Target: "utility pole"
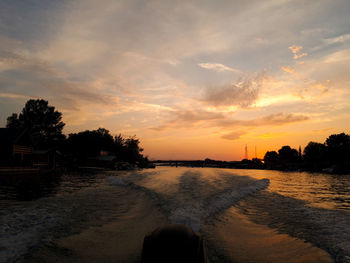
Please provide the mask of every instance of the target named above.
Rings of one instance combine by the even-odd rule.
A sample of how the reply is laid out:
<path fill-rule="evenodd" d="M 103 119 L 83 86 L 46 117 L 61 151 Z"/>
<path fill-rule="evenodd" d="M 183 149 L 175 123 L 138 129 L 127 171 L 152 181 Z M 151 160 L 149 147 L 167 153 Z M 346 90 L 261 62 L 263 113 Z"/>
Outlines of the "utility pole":
<path fill-rule="evenodd" d="M 257 160 L 257 148 L 255 144 L 255 157 Z"/>

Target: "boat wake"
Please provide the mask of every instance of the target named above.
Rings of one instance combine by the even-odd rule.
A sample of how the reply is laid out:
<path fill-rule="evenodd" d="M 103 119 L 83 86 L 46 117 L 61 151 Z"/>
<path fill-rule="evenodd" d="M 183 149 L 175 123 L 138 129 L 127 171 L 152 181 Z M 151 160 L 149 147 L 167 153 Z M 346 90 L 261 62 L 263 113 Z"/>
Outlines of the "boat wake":
<path fill-rule="evenodd" d="M 184 224 L 189 226 L 196 231 L 200 230 L 203 224 L 212 217 L 233 205 L 243 198 L 249 195 L 266 188 L 269 184 L 269 179 L 264 179 L 258 180 L 243 176 L 237 176 L 230 174 L 218 174 L 210 180 L 206 179 L 199 171 L 185 171 L 178 177 L 178 181 L 173 186 L 177 191 L 160 192 L 156 191 L 150 187 L 146 187 L 142 185 L 142 181 L 132 182 L 126 177 L 110 177 L 107 179 L 110 184 L 133 188 L 148 193 L 156 202 L 159 207 L 168 217 L 169 222 L 175 224 Z"/>

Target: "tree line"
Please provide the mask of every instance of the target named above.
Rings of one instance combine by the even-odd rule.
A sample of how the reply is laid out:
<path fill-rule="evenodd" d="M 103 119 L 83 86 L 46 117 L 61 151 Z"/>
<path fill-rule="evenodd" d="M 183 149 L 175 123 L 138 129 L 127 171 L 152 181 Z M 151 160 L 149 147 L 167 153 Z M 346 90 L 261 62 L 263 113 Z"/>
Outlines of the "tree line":
<path fill-rule="evenodd" d="M 19 114 L 15 113 L 8 117 L 6 127 L 8 128 L 25 129 L 31 137 L 34 149 L 40 150 L 55 149 L 60 151 L 67 157 L 71 164 L 84 164 L 88 158 L 104 154 L 115 155 L 118 161 L 123 161 L 140 165 L 147 164 L 148 158 L 142 155 L 143 150 L 140 146 L 140 141 L 136 136 L 124 137 L 120 134 L 113 137 L 107 129 L 103 128 L 99 128 L 95 130 L 88 130 L 76 133 L 72 133 L 66 136 L 62 133 L 63 128 L 65 124 L 62 120 L 62 113 L 56 110 L 54 106 L 50 106 L 47 100 L 40 99 L 29 99 Z"/>
<path fill-rule="evenodd" d="M 32 99 L 27 101 L 20 114 L 14 113 L 7 118 L 7 128 L 15 128 L 27 130 L 32 140 L 35 149 L 56 149 L 60 151 L 66 156 L 70 163 L 80 164 L 84 164 L 89 157 L 93 157 L 99 155 L 103 152 L 116 156 L 117 160 L 141 165 L 147 165 L 149 159 L 141 154 L 143 150 L 140 146 L 140 140 L 135 136 L 125 138 L 120 134 L 113 137 L 107 129 L 103 128 L 99 128 L 95 130 L 88 130 L 76 133 L 72 133 L 66 136 L 62 133 L 65 124 L 62 120 L 62 113 L 56 110 L 54 106 L 50 106 L 46 100 L 40 99 L 36 100 Z M 350 135 L 343 133 L 330 135 L 323 143 L 313 142 L 309 142 L 303 151 L 294 149 L 289 146 L 284 146 L 277 151 L 267 151 L 263 159 L 264 163 L 263 165 L 259 159 L 248 160 L 244 160 L 239 164 L 243 167 L 262 168 L 284 170 L 293 170 L 326 171 L 338 173 L 350 173 Z"/>
<path fill-rule="evenodd" d="M 331 135 L 326 139 L 324 143 L 312 142 L 314 141 L 309 142 L 302 153 L 300 147 L 298 151 L 288 146 L 284 146 L 276 152 L 277 151 L 267 151 L 264 157 L 264 164 L 269 169 L 274 169 L 289 170 L 302 169 L 310 171 L 319 172 L 350 173 L 350 134 L 340 133 Z"/>

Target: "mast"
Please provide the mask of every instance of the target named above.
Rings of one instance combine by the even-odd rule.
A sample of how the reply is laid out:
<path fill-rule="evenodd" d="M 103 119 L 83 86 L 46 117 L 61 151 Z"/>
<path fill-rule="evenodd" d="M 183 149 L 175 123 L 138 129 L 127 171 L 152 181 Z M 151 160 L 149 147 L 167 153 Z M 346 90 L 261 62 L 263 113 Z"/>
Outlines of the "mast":
<path fill-rule="evenodd" d="M 255 144 L 255 157 L 257 160 L 257 148 Z"/>

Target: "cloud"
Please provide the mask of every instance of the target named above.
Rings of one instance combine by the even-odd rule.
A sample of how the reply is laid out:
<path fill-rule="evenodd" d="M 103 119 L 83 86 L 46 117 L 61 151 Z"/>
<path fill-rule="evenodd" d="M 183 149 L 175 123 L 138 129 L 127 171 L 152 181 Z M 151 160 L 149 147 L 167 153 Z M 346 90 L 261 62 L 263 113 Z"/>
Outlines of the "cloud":
<path fill-rule="evenodd" d="M 209 105 L 217 107 L 224 106 L 232 106 L 236 105 L 244 108 L 249 106 L 253 104 L 258 98 L 259 94 L 262 84 L 264 74 L 258 74 L 260 75 L 249 76 L 243 77 L 233 84 L 229 84 L 221 86 L 213 87 L 207 89 L 203 98 L 202 101 Z"/>
<path fill-rule="evenodd" d="M 231 67 L 229 67 L 219 63 L 199 63 L 198 66 L 202 68 L 207 69 L 213 70 L 217 72 L 223 72 L 227 71 L 237 73 L 241 73 L 241 71 Z"/>
<path fill-rule="evenodd" d="M 303 58 L 301 57 L 307 56 L 307 53 L 302 53 L 298 54 L 294 54 L 293 58 L 296 59 Z"/>
<path fill-rule="evenodd" d="M 307 120 L 310 112 L 303 106 L 312 104 L 316 111 L 321 107 L 315 103 L 318 94 L 329 90 L 329 95 L 322 97 L 323 108 L 334 108 L 334 101 L 326 102 L 324 97 L 331 96 L 340 84 L 347 89 L 349 81 L 347 75 L 349 52 L 342 52 L 347 48 L 349 38 L 344 20 L 347 16 L 345 3 L 321 3 L 316 14 L 313 4 L 305 4 L 302 8 L 292 1 L 204 1 L 199 5 L 192 1 L 168 1 L 102 0 L 98 2 L 91 0 L 60 1 L 59 6 L 45 0 L 47 8 L 18 1 L 3 1 L 0 16 L 6 18 L 0 30 L 0 97 L 11 102 L 1 108 L 13 109 L 8 105 L 17 105 L 25 99 L 17 96 L 34 97 L 40 96 L 64 111 L 65 117 L 82 125 L 74 129 L 93 127 L 99 121 L 117 128 L 127 122 L 142 132 L 153 126 L 172 129 L 187 128 L 197 132 L 197 128 L 214 127 L 221 130 L 218 136 L 233 131 L 237 134 L 226 134 L 227 138 L 235 138 L 243 126 L 252 128 L 264 125 L 280 125 Z M 244 74 L 237 69 L 242 69 L 246 72 L 259 72 L 265 69 L 270 72 L 276 72 L 276 83 L 268 82 L 264 76 L 250 75 L 234 81 L 235 73 Z M 312 59 L 305 59 L 305 66 L 297 64 L 315 46 L 327 43 L 332 46 L 312 53 Z M 295 66 L 281 68 L 291 54 L 296 60 Z M 313 35 L 301 34 L 301 30 L 310 32 L 319 28 L 323 30 Z M 317 59 L 338 51 L 323 61 Z M 324 83 L 324 78 L 331 79 L 332 85 Z M 344 96 L 334 94 L 345 104 Z M 310 86 L 319 83 L 311 80 L 317 80 L 325 86 Z M 307 116 L 296 114 L 304 111 Z M 297 74 L 292 76 L 281 71 Z M 139 115 L 137 121 L 130 120 Z M 149 120 L 146 125 L 141 124 L 145 120 Z M 299 42 L 292 46 L 296 38 Z"/>
<path fill-rule="evenodd" d="M 289 47 L 288 47 L 294 55 L 294 57 L 293 55 L 294 59 L 298 59 L 303 57 L 308 55 L 306 54 L 308 53 L 303 53 L 301 52 L 303 48 L 302 46 L 293 45 Z"/>
<path fill-rule="evenodd" d="M 0 50 L 13 50 L 21 46 L 22 44 L 22 42 L 16 39 L 10 38 L 6 36 L 2 35 L 0 35 Z"/>
<path fill-rule="evenodd" d="M 212 112 L 201 110 L 195 110 L 197 111 L 191 110 L 184 110 L 186 111 L 182 111 L 178 112 L 178 120 L 180 121 L 189 122 L 194 123 L 192 122 L 205 121 L 214 120 L 223 118 L 223 115 L 219 113 Z"/>
<path fill-rule="evenodd" d="M 328 49 L 337 47 L 340 48 L 343 46 L 343 47 L 350 42 L 350 34 L 342 34 L 334 37 L 328 37 L 324 38 L 323 36 L 318 36 L 318 38 L 322 38 L 322 43 L 320 43 L 311 49 L 313 51 L 323 52 L 327 50 Z M 329 35 L 330 33 L 326 34 Z"/>
<path fill-rule="evenodd" d="M 272 114 L 259 118 L 257 118 L 249 120 L 236 120 L 227 118 L 223 120 L 219 120 L 216 122 L 216 126 L 219 127 L 223 127 L 227 128 L 232 127 L 247 127 L 270 126 L 279 126 L 287 124 L 309 120 L 309 117 L 304 115 L 295 114 L 289 113 L 290 114 L 282 113 L 274 113 L 276 114 Z"/>
<path fill-rule="evenodd" d="M 309 120 L 309 117 L 305 116 L 306 115 L 292 114 L 293 113 L 286 114 L 282 113 L 278 113 L 276 114 L 272 114 L 262 118 L 253 121 L 253 125 L 281 125 Z"/>
<path fill-rule="evenodd" d="M 22 98 L 39 97 L 57 101 L 69 108 L 73 109 L 79 107 L 79 103 L 89 103 L 107 105 L 115 104 L 117 96 L 110 96 L 104 93 L 99 93 L 93 83 L 85 82 L 87 81 L 72 80 L 67 74 L 60 70 L 53 64 L 42 59 L 21 53 L 9 51 L 0 51 L 0 94 L 13 98 Z"/>
<path fill-rule="evenodd" d="M 225 118 L 224 114 L 220 113 L 212 112 L 204 110 L 187 110 L 180 109 L 167 112 L 168 113 L 166 118 L 171 120 L 164 123 L 164 124 L 150 129 L 158 131 L 169 129 L 176 128 L 183 128 L 187 127 L 187 128 L 196 126 L 201 123 L 207 126 L 210 122 Z"/>
<path fill-rule="evenodd" d="M 171 129 L 183 129 L 200 127 L 213 128 L 221 128 L 225 129 L 230 128 L 245 128 L 249 127 L 252 128 L 262 126 L 279 126 L 299 122 L 305 121 L 309 120 L 309 117 L 305 115 L 289 113 L 281 113 L 283 112 L 268 115 L 263 117 L 246 120 L 238 119 L 232 119 L 231 114 L 227 113 L 217 112 L 213 112 L 202 110 L 175 110 L 171 112 L 168 112 L 167 119 L 162 125 L 155 127 L 150 129 L 157 131 L 161 131 Z"/>
<path fill-rule="evenodd" d="M 106 94 L 100 94 L 88 83 L 76 82 L 54 77 L 50 74 L 44 74 L 41 72 L 36 72 L 32 71 L 29 75 L 27 72 L 19 70 L 12 70 L 10 76 L 3 73 L 0 82 L 0 92 L 7 94 L 9 93 L 20 94 L 27 97 L 39 97 L 53 100 L 60 103 L 71 109 L 79 107 L 80 104 L 85 103 L 105 105 L 110 105 L 116 102 L 116 96 L 109 96 Z M 16 78 L 12 77 L 16 75 Z M 25 90 L 22 90 L 24 86 Z"/>
<path fill-rule="evenodd" d="M 350 34 L 342 34 L 344 35 L 340 35 L 336 37 L 323 39 L 323 41 L 326 45 L 330 45 L 335 44 L 342 43 L 346 42 L 350 40 Z"/>
<path fill-rule="evenodd" d="M 296 54 L 297 53 L 303 49 L 303 47 L 301 46 L 291 45 L 293 46 L 288 47 L 292 52 L 292 53 Z"/>
<path fill-rule="evenodd" d="M 235 140 L 239 139 L 242 135 L 246 134 L 246 132 L 240 131 L 236 131 L 229 133 L 222 136 L 221 137 L 221 138 L 229 140 Z"/>
<path fill-rule="evenodd" d="M 18 70 L 28 72 L 35 74 L 48 74 L 55 77 L 63 77 L 66 75 L 62 71 L 58 70 L 59 69 L 48 62 L 37 57 L 32 56 L 24 53 L 25 52 L 16 52 L 4 50 L 0 50 L 0 73 L 9 70 Z"/>
<path fill-rule="evenodd" d="M 285 67 L 283 66 L 282 65 L 281 69 L 286 72 L 292 74 L 296 73 L 294 72 L 296 71 L 292 68 L 288 66 Z"/>
<path fill-rule="evenodd" d="M 19 99 L 17 98 L 22 99 L 31 99 L 29 98 L 31 97 L 20 94 L 10 93 L 0 93 L 0 98 L 6 98 Z"/>

